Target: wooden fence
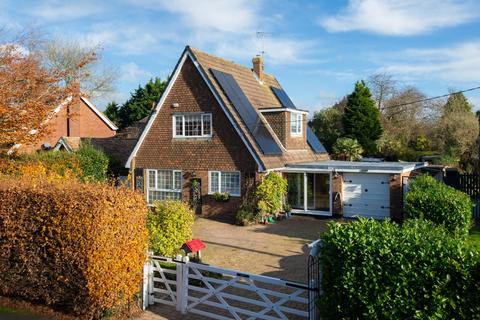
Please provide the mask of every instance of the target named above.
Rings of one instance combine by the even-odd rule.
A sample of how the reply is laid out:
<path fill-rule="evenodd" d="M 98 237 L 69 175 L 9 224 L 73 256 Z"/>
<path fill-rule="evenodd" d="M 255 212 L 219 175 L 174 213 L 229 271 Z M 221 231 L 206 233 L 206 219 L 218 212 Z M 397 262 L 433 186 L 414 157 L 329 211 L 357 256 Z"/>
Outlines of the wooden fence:
<path fill-rule="evenodd" d="M 480 174 L 476 173 L 460 173 L 455 170 L 447 170 L 444 178 L 444 182 L 448 185 L 469 195 L 474 202 L 474 207 L 472 211 L 473 217 L 475 221 L 480 222 Z"/>

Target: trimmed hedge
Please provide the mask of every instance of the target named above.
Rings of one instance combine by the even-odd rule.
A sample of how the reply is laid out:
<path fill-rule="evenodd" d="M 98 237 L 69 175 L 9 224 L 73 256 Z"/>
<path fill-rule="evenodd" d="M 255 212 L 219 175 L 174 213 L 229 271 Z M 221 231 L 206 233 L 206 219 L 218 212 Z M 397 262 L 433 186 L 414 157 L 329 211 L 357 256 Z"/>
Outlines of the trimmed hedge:
<path fill-rule="evenodd" d="M 74 179 L 84 181 L 97 181 L 102 182 L 107 180 L 107 176 L 109 160 L 106 154 L 102 151 L 96 148 L 88 141 L 85 141 L 77 151 L 71 153 L 63 151 L 43 151 L 36 153 L 26 154 L 16 158 L 0 158 L 0 176 L 4 175 L 17 176 L 29 176 L 33 178 L 40 177 L 47 177 L 51 180 L 66 179 Z"/>
<path fill-rule="evenodd" d="M 323 245 L 320 256 L 322 279 L 322 294 L 319 302 L 320 312 L 323 319 L 478 319 L 480 315 L 480 305 L 478 301 L 480 291 L 479 274 L 480 268 L 479 253 L 473 249 L 465 247 L 463 241 L 446 233 L 443 228 L 423 220 L 410 220 L 399 226 L 389 221 L 379 222 L 373 220 L 362 219 L 345 225 L 331 223 L 328 230 L 323 235 Z"/>
<path fill-rule="evenodd" d="M 169 257 L 173 257 L 179 252 L 182 245 L 187 241 L 192 240 L 192 229 L 195 217 L 193 210 L 189 207 L 187 203 L 177 200 L 164 200 L 160 201 L 155 201 L 153 210 L 148 214 L 148 227 L 150 235 L 150 249 L 156 254 Z"/>
<path fill-rule="evenodd" d="M 138 292 L 142 279 L 142 268 L 146 258 L 148 235 L 146 228 L 146 220 L 147 208 L 142 196 L 128 189 L 116 188 L 103 184 L 81 183 L 73 180 L 50 182 L 39 179 L 32 181 L 28 177 L 0 178 L 0 273 L 0 295 L 13 296 L 59 308 L 80 318 L 95 319 L 112 312 L 122 310 L 132 302 Z"/>
<path fill-rule="evenodd" d="M 416 218 L 429 220 L 439 225 L 441 225 L 454 234 L 462 236 L 467 236 L 472 225 L 472 211 L 473 203 L 468 195 L 444 184 L 427 175 L 423 175 L 416 178 L 410 186 L 410 191 L 406 194 L 405 201 L 405 212 L 408 219 Z"/>

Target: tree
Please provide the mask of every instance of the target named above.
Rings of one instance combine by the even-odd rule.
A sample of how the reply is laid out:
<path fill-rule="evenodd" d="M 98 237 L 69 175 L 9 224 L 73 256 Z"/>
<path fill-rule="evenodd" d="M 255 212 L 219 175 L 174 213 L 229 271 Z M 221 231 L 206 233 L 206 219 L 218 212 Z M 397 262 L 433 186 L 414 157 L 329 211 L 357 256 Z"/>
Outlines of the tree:
<path fill-rule="evenodd" d="M 448 98 L 446 103 L 444 107 L 444 113 L 461 112 L 472 112 L 472 106 L 467 99 L 464 94 L 460 92 L 461 93 L 452 93 Z"/>
<path fill-rule="evenodd" d="M 363 151 L 363 149 L 356 139 L 354 139 L 343 137 L 345 138 L 339 138 L 333 147 L 334 153 L 336 158 L 341 160 L 350 161 L 357 161 L 361 159 Z"/>
<path fill-rule="evenodd" d="M 131 96 L 119 110 L 118 114 L 119 116 L 119 124 L 121 128 L 125 128 L 147 116 L 150 115 L 155 103 L 158 101 L 165 90 L 167 85 L 167 81 L 163 81 L 157 77 L 153 79 L 150 79 L 144 87 L 139 86 Z"/>
<path fill-rule="evenodd" d="M 396 82 L 391 74 L 383 73 L 375 73 L 369 77 L 367 82 L 369 87 L 371 90 L 377 104 L 378 109 L 381 110 L 384 108 L 384 102 L 389 99 L 395 94 L 396 88 Z"/>
<path fill-rule="evenodd" d="M 347 98 L 347 103 L 342 120 L 346 136 L 357 140 L 363 148 L 367 155 L 373 155 L 376 151 L 376 141 L 381 137 L 383 130 L 380 120 L 380 111 L 375 107 L 375 103 L 372 97 L 369 88 L 366 86 L 364 81 L 360 81 L 355 84 L 355 89 Z"/>
<path fill-rule="evenodd" d="M 120 118 L 119 115 L 119 110 L 120 106 L 114 101 L 111 101 L 113 102 L 108 103 L 105 109 L 104 114 L 113 122 L 118 126 Z"/>
<path fill-rule="evenodd" d="M 462 93 L 457 93 L 450 95 L 444 106 L 442 115 L 439 121 L 438 130 L 439 141 L 443 142 L 443 152 L 454 157 L 459 157 L 470 149 L 472 148 L 476 148 L 475 144 L 479 133 L 479 124 L 475 114 L 471 110 L 471 105 Z"/>
<path fill-rule="evenodd" d="M 77 42 L 72 40 L 57 39 L 52 41 L 47 41 L 43 47 L 41 53 L 49 69 L 66 70 L 72 70 L 69 72 L 65 72 L 62 80 L 67 84 L 76 81 L 80 83 L 83 94 L 92 97 L 99 97 L 104 95 L 113 91 L 114 87 L 114 82 L 117 77 L 117 73 L 115 69 L 101 64 L 101 60 L 98 53 L 101 49 L 96 46 L 87 46 L 81 45 Z M 97 56 L 95 60 L 87 64 L 82 63 L 84 57 L 93 51 Z"/>
<path fill-rule="evenodd" d="M 333 146 L 339 137 L 343 136 L 342 113 L 339 109 L 332 107 L 326 109 L 316 112 L 315 113 L 312 120 L 311 119 L 310 125 L 320 141 L 321 141 L 328 151 L 331 152 Z"/>
<path fill-rule="evenodd" d="M 0 153 L 5 153 L 14 144 L 24 144 L 33 143 L 37 141 L 48 132 L 45 122 L 52 113 L 54 109 L 62 103 L 66 106 L 71 102 L 77 93 L 72 82 L 65 83 L 64 79 L 72 77 L 78 70 L 87 66 L 97 58 L 95 52 L 86 52 L 78 62 L 64 69 L 50 68 L 45 62 L 38 46 L 32 39 L 21 38 L 12 40 L 4 41 L 0 48 Z"/>

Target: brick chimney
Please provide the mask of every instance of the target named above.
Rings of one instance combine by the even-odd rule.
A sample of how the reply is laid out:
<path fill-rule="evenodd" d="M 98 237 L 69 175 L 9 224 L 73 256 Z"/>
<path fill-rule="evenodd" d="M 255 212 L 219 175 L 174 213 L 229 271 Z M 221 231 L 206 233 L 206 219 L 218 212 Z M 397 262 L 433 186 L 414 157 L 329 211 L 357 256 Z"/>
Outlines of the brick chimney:
<path fill-rule="evenodd" d="M 252 59 L 253 66 L 253 70 L 261 82 L 264 78 L 264 61 L 262 56 L 258 55 Z"/>

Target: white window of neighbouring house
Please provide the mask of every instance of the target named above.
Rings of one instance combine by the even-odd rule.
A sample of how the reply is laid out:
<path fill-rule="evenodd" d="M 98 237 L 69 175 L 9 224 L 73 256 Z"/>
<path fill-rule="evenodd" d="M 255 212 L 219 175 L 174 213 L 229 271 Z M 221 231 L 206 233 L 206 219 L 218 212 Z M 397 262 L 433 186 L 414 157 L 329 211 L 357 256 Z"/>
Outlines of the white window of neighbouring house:
<path fill-rule="evenodd" d="M 236 171 L 231 172 L 209 171 L 209 194 L 212 194 L 216 192 L 228 193 L 232 196 L 240 196 L 241 194 L 240 176 L 240 172 Z"/>
<path fill-rule="evenodd" d="M 290 124 L 291 131 L 291 135 L 301 135 L 302 133 L 302 114 L 300 113 L 296 113 L 292 112 L 291 115 L 291 126 Z"/>
<path fill-rule="evenodd" d="M 212 137 L 212 115 L 209 113 L 194 113 L 192 114 L 179 114 L 173 116 L 173 136 L 177 138 L 185 138 Z"/>
<path fill-rule="evenodd" d="M 180 200 L 182 197 L 182 172 L 178 170 L 148 170 L 147 200 L 149 204 L 153 204 L 154 200 L 176 199 Z"/>

